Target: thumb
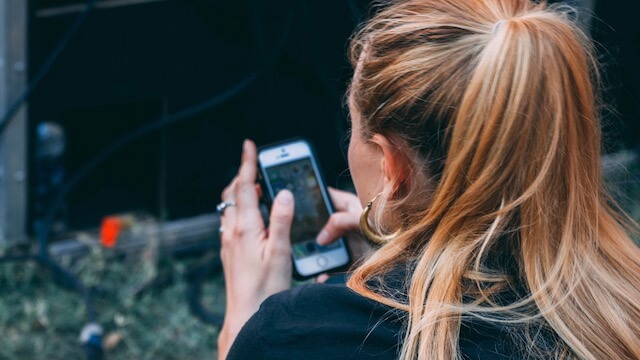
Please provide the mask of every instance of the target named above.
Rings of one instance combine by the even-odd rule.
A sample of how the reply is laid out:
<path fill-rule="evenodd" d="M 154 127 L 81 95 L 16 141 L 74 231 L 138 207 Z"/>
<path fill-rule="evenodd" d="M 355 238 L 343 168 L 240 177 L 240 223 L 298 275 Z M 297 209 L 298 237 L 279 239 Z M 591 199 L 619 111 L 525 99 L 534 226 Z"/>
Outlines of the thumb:
<path fill-rule="evenodd" d="M 269 238 L 267 246 L 271 252 L 284 253 L 288 256 L 290 251 L 290 231 L 294 213 L 294 198 L 292 193 L 286 189 L 279 192 L 274 200 L 271 212 L 269 224 Z"/>
<path fill-rule="evenodd" d="M 360 217 L 356 214 L 347 212 L 337 212 L 331 215 L 327 223 L 317 236 L 316 241 L 318 244 L 323 246 L 328 245 L 340 238 L 344 236 L 349 232 L 358 230 Z"/>

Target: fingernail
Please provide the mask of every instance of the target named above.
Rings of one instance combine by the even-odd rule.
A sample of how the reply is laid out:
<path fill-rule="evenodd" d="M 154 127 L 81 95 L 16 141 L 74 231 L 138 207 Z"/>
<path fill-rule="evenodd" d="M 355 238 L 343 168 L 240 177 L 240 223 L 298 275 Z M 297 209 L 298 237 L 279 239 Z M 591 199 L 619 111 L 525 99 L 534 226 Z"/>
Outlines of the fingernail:
<path fill-rule="evenodd" d="M 247 151 L 247 150 L 249 146 L 249 140 L 247 139 L 246 138 L 243 142 L 243 150 L 246 151 Z"/>
<path fill-rule="evenodd" d="M 293 200 L 293 195 L 290 191 L 286 190 L 283 190 L 279 192 L 277 196 L 277 200 L 281 203 L 285 205 L 288 205 L 292 203 L 294 199 Z"/>
<path fill-rule="evenodd" d="M 326 230 L 322 230 L 318 235 L 316 239 L 316 242 L 320 245 L 324 245 L 329 239 L 329 235 L 327 231 Z"/>

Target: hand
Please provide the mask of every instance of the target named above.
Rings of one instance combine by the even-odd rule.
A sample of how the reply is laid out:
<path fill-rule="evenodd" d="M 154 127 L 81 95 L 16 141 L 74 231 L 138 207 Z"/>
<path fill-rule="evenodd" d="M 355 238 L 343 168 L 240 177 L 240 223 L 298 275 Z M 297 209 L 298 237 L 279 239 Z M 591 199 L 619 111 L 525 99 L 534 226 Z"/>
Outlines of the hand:
<path fill-rule="evenodd" d="M 243 145 L 242 161 L 237 176 L 222 193 L 222 200 L 226 202 L 235 202 L 236 206 L 227 207 L 221 219 L 222 232 L 221 237 L 221 258 L 223 266 L 226 290 L 226 308 L 224 324 L 218 339 L 218 351 L 220 359 L 225 359 L 228 351 L 243 325 L 259 308 L 260 304 L 271 295 L 291 287 L 292 268 L 290 250 L 290 231 L 294 210 L 294 199 L 292 193 L 286 190 L 281 191 L 274 200 L 269 221 L 269 229 L 265 229 L 258 204 L 259 188 L 256 184 L 257 156 L 255 144 L 247 139 Z"/>
<path fill-rule="evenodd" d="M 319 245 L 328 245 L 343 237 L 347 238 L 353 260 L 357 261 L 370 255 L 373 249 L 369 242 L 367 242 L 360 232 L 359 223 L 363 209 L 357 196 L 351 193 L 332 188 L 329 188 L 329 194 L 337 212 L 331 215 L 327 223 L 320 232 L 316 240 Z M 321 274 L 316 280 L 318 282 L 325 282 L 329 275 Z"/>

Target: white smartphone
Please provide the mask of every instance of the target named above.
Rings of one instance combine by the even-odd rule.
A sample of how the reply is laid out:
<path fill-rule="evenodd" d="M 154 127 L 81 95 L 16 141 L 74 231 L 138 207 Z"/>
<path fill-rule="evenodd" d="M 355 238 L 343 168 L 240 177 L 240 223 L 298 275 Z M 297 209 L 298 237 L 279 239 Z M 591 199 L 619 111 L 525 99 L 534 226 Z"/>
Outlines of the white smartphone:
<path fill-rule="evenodd" d="M 260 172 L 269 197 L 273 200 L 279 191 L 287 189 L 293 193 L 295 200 L 294 217 L 291 230 L 292 259 L 295 277 L 305 279 L 329 271 L 345 267 L 350 263 L 350 256 L 345 239 L 340 239 L 327 246 L 321 246 L 317 244 L 315 239 L 328 220 L 334 210 L 324 182 L 311 144 L 303 139 L 296 139 L 261 147 L 258 153 Z"/>

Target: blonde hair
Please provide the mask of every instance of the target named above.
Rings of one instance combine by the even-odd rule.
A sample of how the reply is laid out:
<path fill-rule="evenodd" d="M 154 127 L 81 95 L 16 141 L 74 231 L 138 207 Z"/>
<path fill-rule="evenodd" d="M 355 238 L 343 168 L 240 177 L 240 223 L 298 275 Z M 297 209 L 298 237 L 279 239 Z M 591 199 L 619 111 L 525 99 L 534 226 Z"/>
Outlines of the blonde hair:
<path fill-rule="evenodd" d="M 372 299 L 408 312 L 408 326 L 400 354 L 402 359 L 457 359 L 461 321 L 468 317 L 508 324 L 522 324 L 523 351 L 533 358 L 574 358 L 589 359 L 640 358 L 640 251 L 630 237 L 629 221 L 605 192 L 600 169 L 599 78 L 590 42 L 571 18 L 572 9 L 521 0 L 410 0 L 392 2 L 378 12 L 352 37 L 350 60 L 358 68 L 350 90 L 354 105 L 361 114 L 362 132 L 365 140 L 376 133 L 385 135 L 402 151 L 413 173 L 379 208 L 373 222 L 383 231 L 400 231 L 400 235 L 382 247 L 355 270 L 347 286 Z M 374 285 L 399 263 L 412 265 L 406 300 Z M 526 293 L 509 304 L 498 303 L 496 295 L 514 286 L 522 286 Z M 516 271 L 510 272 L 494 264 L 500 253 L 514 260 Z M 550 331 L 545 342 L 534 334 L 539 329 Z"/>

